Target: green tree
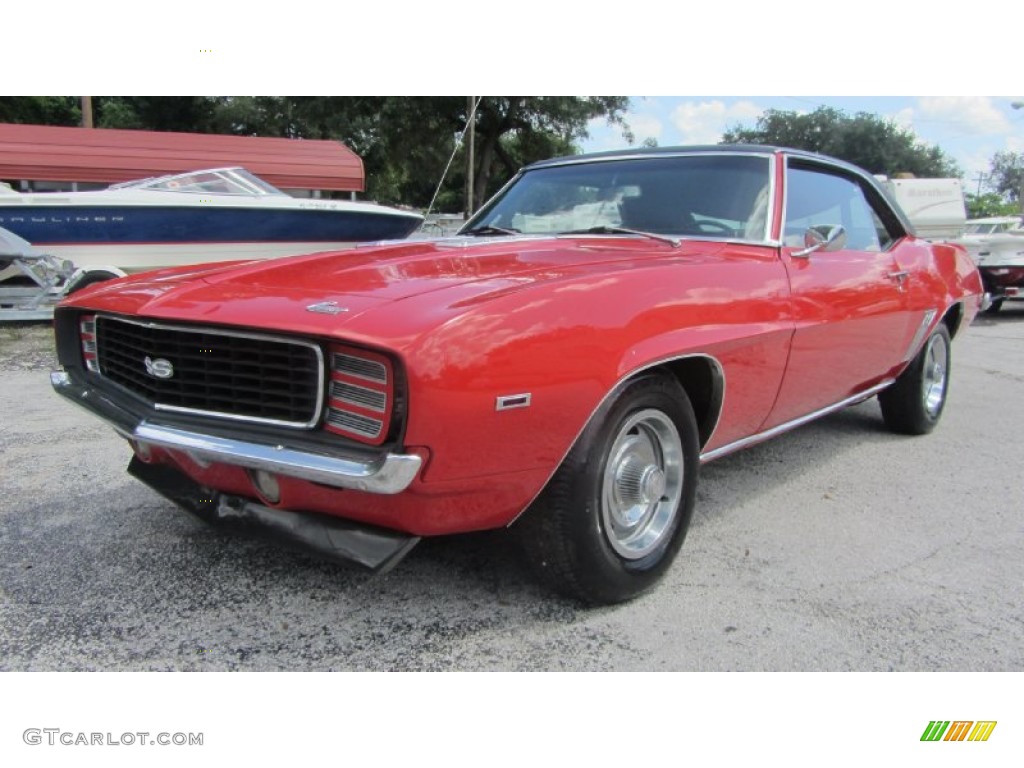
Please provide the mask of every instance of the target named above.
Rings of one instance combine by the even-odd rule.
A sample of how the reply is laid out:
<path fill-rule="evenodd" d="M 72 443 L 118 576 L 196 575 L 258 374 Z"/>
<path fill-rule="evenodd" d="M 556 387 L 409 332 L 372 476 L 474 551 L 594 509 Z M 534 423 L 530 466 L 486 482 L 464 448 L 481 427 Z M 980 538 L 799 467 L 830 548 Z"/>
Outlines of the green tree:
<path fill-rule="evenodd" d="M 910 131 L 875 114 L 860 111 L 851 116 L 841 110 L 822 106 L 812 112 L 803 114 L 792 111 L 769 109 L 758 118 L 755 128 L 733 127 L 724 134 L 722 143 L 768 144 L 818 152 L 845 160 L 875 174 L 911 173 L 918 177 L 947 177 L 960 176 L 961 172 L 956 163 L 938 148 L 924 144 Z"/>
<path fill-rule="evenodd" d="M 215 132 L 297 138 L 341 140 L 364 160 L 367 197 L 383 202 L 408 204 L 423 207 L 428 205 L 469 117 L 466 97 L 229 97 L 217 101 L 211 125 Z M 602 117 L 628 131 L 623 115 L 629 103 L 626 97 L 482 97 L 475 116 L 475 208 L 507 181 L 522 165 L 551 156 L 578 152 L 575 142 L 585 137 L 589 120 Z M 461 209 L 465 178 L 465 146 L 455 158 L 435 205 L 440 211 Z"/>
<path fill-rule="evenodd" d="M 609 96 L 587 97 L 483 97 L 478 108 L 476 129 L 478 153 L 476 169 L 474 209 L 510 178 L 522 165 L 559 154 L 576 153 L 575 142 L 588 136 L 587 127 L 590 120 L 603 117 L 611 124 L 619 125 L 630 142 L 634 140 L 623 117 L 628 106 L 628 98 Z"/>
<path fill-rule="evenodd" d="M 978 195 L 970 193 L 965 194 L 968 219 L 1013 215 L 1019 211 L 1018 204 L 1011 202 L 1007 202 L 1000 194 L 991 192 Z"/>
<path fill-rule="evenodd" d="M 466 97 L 310 97 L 288 96 L 194 97 L 93 97 L 96 127 L 212 133 L 342 141 L 364 160 L 367 198 L 424 207 L 430 200 L 455 147 L 455 139 L 465 129 L 468 118 Z M 477 206 L 523 165 L 552 155 L 577 153 L 576 141 L 586 136 L 589 120 L 602 117 L 623 128 L 623 134 L 631 140 L 623 115 L 629 104 L 627 97 L 483 97 L 476 115 L 475 185 Z M 81 115 L 78 97 L 0 98 L 0 121 L 68 125 L 80 124 Z M 464 160 L 456 159 L 439 196 L 439 209 L 460 210 L 465 180 Z"/>
<path fill-rule="evenodd" d="M 0 101 L 0 123 L 35 124 L 41 125 L 74 126 L 81 124 L 81 110 L 79 97 L 61 96 L 41 96 L 15 97 L 1 96 Z"/>
<path fill-rule="evenodd" d="M 1024 206 L 1024 153 L 1018 152 L 1003 151 L 995 154 L 990 162 L 990 173 L 986 186 L 997 194 L 1009 200 L 1018 202 L 1018 207 Z"/>

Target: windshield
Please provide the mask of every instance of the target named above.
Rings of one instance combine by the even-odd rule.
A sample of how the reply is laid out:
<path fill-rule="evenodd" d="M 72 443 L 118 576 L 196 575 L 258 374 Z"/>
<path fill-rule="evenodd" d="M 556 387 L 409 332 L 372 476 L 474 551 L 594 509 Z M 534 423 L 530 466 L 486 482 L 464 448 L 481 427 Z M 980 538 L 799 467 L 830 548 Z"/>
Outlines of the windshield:
<path fill-rule="evenodd" d="M 226 168 L 224 169 L 203 170 L 111 185 L 110 189 L 139 189 L 188 193 L 242 195 L 248 196 L 285 195 L 281 191 L 242 168 Z"/>
<path fill-rule="evenodd" d="M 756 155 L 696 154 L 688 156 L 653 156 L 641 158 L 600 160 L 528 170 L 463 228 L 462 234 L 514 232 L 528 234 L 548 234 L 623 229 L 666 235 L 745 239 L 759 241 L 767 240 L 770 158 Z"/>

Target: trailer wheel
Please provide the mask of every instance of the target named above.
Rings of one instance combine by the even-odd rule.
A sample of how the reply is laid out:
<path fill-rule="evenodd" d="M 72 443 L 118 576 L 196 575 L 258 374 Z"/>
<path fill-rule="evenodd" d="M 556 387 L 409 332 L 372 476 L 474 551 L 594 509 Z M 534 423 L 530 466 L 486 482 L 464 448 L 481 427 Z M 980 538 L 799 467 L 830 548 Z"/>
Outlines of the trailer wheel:
<path fill-rule="evenodd" d="M 81 273 L 77 278 L 73 278 L 65 291 L 66 295 L 72 294 L 92 285 L 119 277 L 116 273 L 103 270 L 98 270 L 94 271 Z"/>

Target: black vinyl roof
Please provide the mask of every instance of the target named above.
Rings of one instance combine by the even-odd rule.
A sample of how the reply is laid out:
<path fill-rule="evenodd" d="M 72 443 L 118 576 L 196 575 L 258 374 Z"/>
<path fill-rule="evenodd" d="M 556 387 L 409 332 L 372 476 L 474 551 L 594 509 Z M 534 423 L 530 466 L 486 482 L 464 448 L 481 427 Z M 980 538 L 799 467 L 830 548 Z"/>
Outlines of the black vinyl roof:
<path fill-rule="evenodd" d="M 836 158 L 822 154 L 808 151 L 778 146 L 751 144 L 713 144 L 711 145 L 700 145 L 632 148 L 558 157 L 535 162 L 525 167 L 524 170 L 548 166 L 600 160 L 611 160 L 649 156 L 712 153 L 772 154 L 782 152 L 788 155 L 831 164 L 866 174 L 865 170 Z"/>

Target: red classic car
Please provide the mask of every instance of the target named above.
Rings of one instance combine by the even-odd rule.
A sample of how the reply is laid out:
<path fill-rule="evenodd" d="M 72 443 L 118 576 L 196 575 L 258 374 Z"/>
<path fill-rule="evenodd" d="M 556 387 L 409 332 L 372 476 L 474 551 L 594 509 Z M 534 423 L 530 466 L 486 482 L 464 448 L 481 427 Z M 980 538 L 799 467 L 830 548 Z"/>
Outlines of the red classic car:
<path fill-rule="evenodd" d="M 56 391 L 110 422 L 135 450 L 128 471 L 177 503 L 209 520 L 239 518 L 259 523 L 325 553 L 383 570 L 394 565 L 420 537 L 511 526 L 522 535 L 537 571 L 560 591 L 592 603 L 622 602 L 650 588 L 671 564 L 687 532 L 700 464 L 878 394 L 885 424 L 901 433 L 930 432 L 942 414 L 950 378 L 950 341 L 979 312 L 983 291 L 977 270 L 961 247 L 920 240 L 874 179 L 856 167 L 818 155 L 770 147 L 716 146 L 630 151 L 555 159 L 528 166 L 451 239 L 406 241 L 271 261 L 171 269 L 118 280 L 74 294 L 56 311 L 55 326 L 61 370 L 51 376 Z"/>

